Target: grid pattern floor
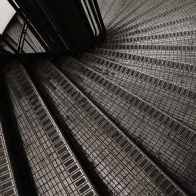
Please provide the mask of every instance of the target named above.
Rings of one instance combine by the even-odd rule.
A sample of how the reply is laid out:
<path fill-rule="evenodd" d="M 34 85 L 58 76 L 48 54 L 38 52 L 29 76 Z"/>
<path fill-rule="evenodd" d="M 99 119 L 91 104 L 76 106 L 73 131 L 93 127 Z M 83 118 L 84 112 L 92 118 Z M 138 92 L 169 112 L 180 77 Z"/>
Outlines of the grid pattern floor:
<path fill-rule="evenodd" d="M 175 196 L 196 195 L 196 75 L 196 0 L 97 0 L 108 33 L 104 42 L 85 52 L 69 57 L 62 57 L 53 61 L 45 59 L 38 59 L 28 65 L 15 62 L 7 66 L 5 76 L 16 122 L 23 146 L 38 195 L 48 196 L 59 195 L 78 196 L 76 195 L 90 196 L 101 195 L 98 188 L 109 191 L 104 195 L 159 196 Z M 12 168 L 12 162 L 10 161 L 3 130 L 0 123 L 0 195 L 5 196 L 18 195 L 17 186 Z M 90 172 L 94 174 L 98 180 L 94 181 Z M 102 185 L 98 184 L 101 179 Z"/>

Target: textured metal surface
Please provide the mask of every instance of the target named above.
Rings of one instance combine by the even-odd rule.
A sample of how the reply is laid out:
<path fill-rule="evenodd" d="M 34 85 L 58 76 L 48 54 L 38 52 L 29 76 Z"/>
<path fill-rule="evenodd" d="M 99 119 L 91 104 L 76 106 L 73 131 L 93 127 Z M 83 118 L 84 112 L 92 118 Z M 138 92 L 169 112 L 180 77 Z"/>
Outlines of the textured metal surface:
<path fill-rule="evenodd" d="M 122 87 L 114 83 L 104 76 L 100 75 L 96 71 L 81 64 L 72 59 L 67 61 L 62 61 L 61 67 L 76 83 L 78 85 L 105 111 L 112 117 L 112 119 L 124 129 L 128 135 L 132 137 L 167 170 L 168 170 L 173 177 L 182 184 L 185 183 L 189 187 L 195 189 L 195 173 L 194 171 L 196 162 L 195 157 L 196 148 L 195 143 L 196 136 L 195 132 L 178 121 L 137 96 L 129 92 Z"/>
<path fill-rule="evenodd" d="M 63 137 L 59 129 L 53 120 L 45 105 L 39 95 L 26 72 L 21 64 L 14 64 L 8 72 L 7 75 L 7 80 L 16 118 L 22 139 L 26 154 L 30 164 L 31 170 L 37 189 L 39 195 L 89 195 L 94 195 L 96 194 L 92 186 L 69 146 Z"/>
<path fill-rule="evenodd" d="M 141 67 L 146 69 L 146 72 L 145 72 L 137 66 L 129 66 L 129 64 L 124 65 L 105 59 L 101 57 L 90 54 L 86 54 L 86 55 L 78 60 L 89 66 L 104 76 L 111 80 L 115 83 L 120 85 L 129 91 L 140 97 L 156 107 L 161 110 L 173 117 L 179 120 L 190 127 L 196 130 L 195 120 L 196 122 L 196 112 L 195 108 L 196 92 L 188 89 L 192 87 L 194 90 L 195 78 L 196 74 L 187 70 L 175 70 L 179 74 L 174 74 L 174 69 L 168 66 L 167 70 L 168 74 L 166 76 L 164 70 L 165 66 L 161 65 L 157 65 L 157 68 L 153 70 L 153 65 L 151 66 L 147 63 L 143 66 L 141 62 Z M 185 84 L 180 83 L 184 78 L 187 80 Z M 151 73 L 154 71 L 155 75 L 151 77 Z M 138 62 L 142 57 L 138 56 Z M 167 93 L 167 96 L 164 100 L 163 98 Z M 174 67 L 177 65 L 174 63 Z"/>
<path fill-rule="evenodd" d="M 69 58 L 63 57 L 52 62 L 43 59 L 34 62 L 33 67 L 29 68 L 35 83 L 33 83 L 22 65 L 10 66 L 7 75 L 7 82 L 14 107 L 14 112 L 35 184 L 40 195 L 78 195 L 82 194 L 86 196 L 97 195 L 93 186 L 95 182 L 91 182 L 75 157 L 73 152 L 66 141 L 71 138 L 78 152 L 94 174 L 102 180 L 106 190 L 108 189 L 111 195 L 151 195 L 155 196 L 162 195 L 176 196 L 189 195 L 196 195 L 196 65 L 196 0 L 98 0 L 102 15 L 107 31 L 107 36 L 105 42 L 86 52 Z M 50 108 L 61 127 L 67 127 L 60 131 L 50 114 Z M 38 93 L 37 88 L 44 95 L 42 99 Z M 0 156 L 6 154 L 0 150 Z M 44 106 L 46 100 L 48 108 Z"/>
<path fill-rule="evenodd" d="M 74 84 L 59 71 L 49 62 L 41 62 L 37 69 L 37 79 L 40 79 L 47 95 L 51 98 L 53 104 L 56 109 L 56 113 L 71 130 L 78 142 L 86 153 L 89 159 L 95 167 L 97 172 L 114 195 L 122 194 L 123 195 L 157 195 L 174 194 L 185 195 L 176 184 L 169 179 L 167 175 L 161 171 L 156 164 L 155 164 L 118 128 L 85 96 L 76 88 Z M 71 62 L 66 62 L 70 65 Z"/>
<path fill-rule="evenodd" d="M 18 193 L 14 178 L 12 170 L 12 167 L 10 162 L 8 153 L 7 149 L 3 132 L 1 124 L 1 121 L 0 124 L 0 195 L 5 196 L 11 196 L 18 195 Z"/>

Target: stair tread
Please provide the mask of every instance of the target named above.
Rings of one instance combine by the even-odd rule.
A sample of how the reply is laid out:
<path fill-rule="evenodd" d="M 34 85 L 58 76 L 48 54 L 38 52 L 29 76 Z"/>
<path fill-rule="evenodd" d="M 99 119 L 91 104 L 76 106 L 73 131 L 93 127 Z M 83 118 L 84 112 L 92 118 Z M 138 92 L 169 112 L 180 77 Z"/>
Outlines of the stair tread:
<path fill-rule="evenodd" d="M 135 45 L 133 44 L 142 45 L 140 44 L 145 45 L 155 45 L 155 48 L 158 44 L 162 46 L 166 46 L 164 45 L 168 46 L 170 44 L 173 46 L 181 45 L 182 46 L 187 46 L 185 45 L 191 46 L 192 44 L 192 46 L 196 44 L 196 36 L 193 40 L 193 36 L 188 38 L 180 37 L 178 38 L 180 39 L 158 39 L 154 40 L 156 39 L 150 41 L 146 40 L 148 41 L 136 41 L 130 42 L 127 40 L 114 40 L 108 41 L 108 42 L 104 44 L 107 45 L 123 45 L 125 43 L 130 43 L 130 45 Z"/>
<path fill-rule="evenodd" d="M 105 46 L 100 47 L 100 49 L 107 49 L 115 51 L 113 52 L 118 52 L 131 54 L 136 55 L 141 55 L 153 58 L 161 59 L 171 61 L 175 61 L 181 63 L 191 64 L 195 64 L 195 52 L 194 50 L 190 51 L 186 49 L 191 49 L 191 45 L 189 48 L 188 46 L 184 48 L 186 50 L 155 50 L 155 46 L 157 48 L 160 46 L 156 46 L 152 45 L 153 48 L 154 46 L 154 50 L 149 48 L 151 47 L 147 45 L 141 46 L 137 46 L 141 48 L 135 50 L 134 47 L 131 49 L 127 49 L 121 45 L 122 46 L 117 46 L 118 47 L 122 49 L 117 49 L 116 46 L 112 46 L 114 45 L 107 45 Z M 176 46 L 170 46 L 173 48 Z M 180 49 L 180 47 L 177 48 Z M 165 49 L 167 48 L 166 46 Z M 144 49 L 141 49 L 142 48 Z"/>
<path fill-rule="evenodd" d="M 194 52 L 196 48 L 196 46 L 194 45 L 182 44 L 184 45 L 167 44 L 169 45 L 163 44 L 150 44 L 152 43 L 144 44 L 134 44 L 130 43 L 128 44 L 123 43 L 121 44 L 102 44 L 103 47 L 114 47 L 111 49 L 122 49 L 133 50 L 131 49 L 138 50 L 167 50 L 165 51 L 169 50 L 174 51 L 179 50 L 183 51 Z"/>
<path fill-rule="evenodd" d="M 8 152 L 5 139 L 4 137 L 3 130 L 1 123 L 1 120 L 0 122 L 0 194 L 2 195 L 6 195 L 10 196 L 14 195 L 18 195 L 18 192 L 16 183 L 13 172 L 11 163 L 10 161 Z"/>
<path fill-rule="evenodd" d="M 18 126 L 25 150 L 26 155 L 30 165 L 33 178 L 39 194 L 72 195 L 82 195 L 87 192 L 91 192 L 96 196 L 96 192 L 94 188 L 77 160 L 75 156 L 50 114 L 44 103 L 35 88 L 27 73 L 22 65 L 15 63 L 7 73 L 6 78 L 10 94 L 14 109 L 14 114 L 15 114 Z M 74 175 L 79 172 L 81 173 L 76 180 L 74 179 Z M 83 183 L 77 182 L 83 178 Z"/>
<path fill-rule="evenodd" d="M 131 11 L 133 15 L 135 9 L 135 11 L 139 9 L 137 8 L 140 8 L 143 3 L 143 1 L 146 2 L 143 0 L 140 1 L 142 2 L 135 1 L 137 2 L 131 1 L 129 1 L 125 2 L 123 6 L 119 8 L 119 9 L 113 18 L 109 21 L 108 22 L 106 27 L 108 28 L 106 29 L 111 29 L 114 24 L 116 21 L 118 19 L 123 16 L 121 15 L 126 12 L 124 11 Z M 106 16 L 104 20 L 108 19 L 107 18 L 107 16 Z M 138 4 L 139 2 L 139 6 Z M 133 9 L 134 7 L 134 11 Z"/>

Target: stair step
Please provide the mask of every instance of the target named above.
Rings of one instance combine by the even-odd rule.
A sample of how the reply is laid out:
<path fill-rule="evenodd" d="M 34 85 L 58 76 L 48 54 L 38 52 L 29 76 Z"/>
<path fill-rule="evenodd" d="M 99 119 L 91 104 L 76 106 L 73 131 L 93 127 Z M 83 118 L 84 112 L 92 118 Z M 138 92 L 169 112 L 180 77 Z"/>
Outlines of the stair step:
<path fill-rule="evenodd" d="M 165 59 L 169 61 L 174 61 L 182 63 L 195 64 L 195 47 L 193 46 L 183 46 L 179 47 L 173 46 L 163 46 L 157 45 L 159 46 L 151 45 L 140 45 L 138 46 L 136 45 L 128 47 L 122 45 L 120 46 L 106 45 L 108 46 L 103 45 L 103 46 L 99 48 L 113 50 L 119 52 L 125 52 L 131 54 L 129 53 L 136 55 L 142 55 L 153 58 L 158 58 Z M 122 49 L 117 49 L 117 48 L 121 48 Z M 162 47 L 163 49 L 163 50 L 161 49 Z"/>
<path fill-rule="evenodd" d="M 103 47 L 107 49 L 111 49 L 116 50 L 116 49 L 123 50 L 130 50 L 128 51 L 132 52 L 132 50 L 136 51 L 140 53 L 141 51 L 139 50 L 149 50 L 146 52 L 156 51 L 158 54 L 158 51 L 165 51 L 163 52 L 170 51 L 178 51 L 178 50 L 183 52 L 184 51 L 189 54 L 186 55 L 188 55 L 192 53 L 190 52 L 195 52 L 196 48 L 196 46 L 194 45 L 168 45 L 162 44 L 157 45 L 147 44 L 133 44 L 129 43 L 131 44 L 102 44 Z M 175 56 L 175 53 L 174 54 Z"/>
<path fill-rule="evenodd" d="M 83 64 L 87 65 L 93 69 L 97 72 L 123 87 L 129 91 L 135 94 L 148 102 L 173 117 L 177 119 L 191 127 L 196 130 L 196 124 L 195 126 L 196 116 L 195 104 L 196 100 L 196 92 L 183 88 L 179 86 L 149 75 L 144 72 L 139 71 L 123 65 L 115 63 L 109 60 L 90 54 L 86 54 L 81 56 L 79 59 Z"/>
<path fill-rule="evenodd" d="M 169 61 L 164 59 L 155 58 L 147 56 L 141 55 L 131 54 L 126 52 L 122 52 L 104 49 L 98 49 L 98 48 L 90 52 L 102 57 L 124 65 L 130 68 L 131 69 L 138 71 L 159 79 L 164 80 L 175 85 L 181 86 L 182 87 L 188 90 L 195 91 L 196 89 L 195 85 L 193 81 L 195 80 L 196 68 L 194 64 L 182 63 L 177 62 L 173 61 Z"/>
<path fill-rule="evenodd" d="M 32 82 L 24 68 L 21 64 L 16 63 L 11 66 L 6 76 L 6 80 L 9 88 L 9 91 L 13 105 L 14 111 L 18 126 L 32 174 L 39 195 L 74 195 L 96 195 L 96 191 L 89 180 L 87 176 L 81 167 L 74 154 L 66 141 L 63 137 L 58 127 L 54 121 Z"/>
<path fill-rule="evenodd" d="M 194 45 L 196 41 L 196 30 L 191 30 L 193 31 L 183 31 L 170 33 L 156 34 L 145 36 L 133 36 L 126 38 L 126 37 L 118 39 L 114 39 L 107 37 L 106 41 L 103 43 L 112 45 L 113 44 L 120 44 L 120 45 L 128 43 L 133 44 L 158 44 L 167 44 L 178 45 L 176 44 L 183 45 Z"/>
<path fill-rule="evenodd" d="M 79 89 L 63 74 L 49 62 L 46 62 L 39 65 L 36 72 L 38 81 L 40 80 L 47 96 L 51 98 L 51 103 L 53 103 L 56 110 L 56 113 L 63 123 L 69 127 L 76 139 L 86 153 L 89 159 L 93 164 L 97 173 L 98 173 L 111 192 L 116 195 L 121 194 L 148 195 L 153 194 L 157 195 L 173 194 L 186 195 L 164 172 L 143 153 L 141 149 L 136 146 L 129 138 L 96 107 Z M 170 190 L 171 187 L 175 187 L 175 194 L 174 192 Z"/>
<path fill-rule="evenodd" d="M 0 120 L 0 195 L 4 196 L 11 196 L 18 195 L 18 191 L 17 188 L 16 183 L 12 169 L 12 166 L 10 161 L 8 152 L 4 135 L 2 127 L 1 122 Z"/>
<path fill-rule="evenodd" d="M 146 40 L 140 41 L 135 41 L 131 42 L 127 41 L 130 39 L 113 40 L 107 40 L 109 41 L 104 43 L 107 45 L 123 45 L 127 44 L 132 45 L 138 44 L 136 45 L 170 45 L 174 46 L 179 45 L 196 45 L 196 36 L 192 36 L 187 37 L 181 37 L 170 39 L 157 39 L 145 41 Z"/>
<path fill-rule="evenodd" d="M 130 137 L 135 139 L 150 155 L 170 173 L 174 179 L 178 181 L 194 194 L 196 191 L 194 168 L 195 162 L 195 152 L 196 148 L 195 145 L 196 133 L 190 130 L 190 129 L 148 103 L 127 91 L 123 88 L 115 84 L 91 69 L 75 60 L 71 59 L 65 63 L 65 60 L 61 62 L 60 68 L 72 78 L 76 84 L 98 104 L 104 111 L 108 113 L 115 122 L 119 124 Z"/>
<path fill-rule="evenodd" d="M 188 90 L 190 90 L 194 91 L 195 90 L 194 79 L 195 81 L 196 68 L 194 65 L 175 62 L 169 61 L 163 59 L 159 59 L 147 57 L 146 56 L 136 55 L 125 53 L 117 52 L 110 50 L 102 50 L 96 49 L 91 53 L 102 58 L 113 62 L 115 64 L 120 64 L 120 66 L 125 66 L 130 69 L 137 73 L 137 72 L 142 73 L 145 75 L 147 75 L 151 76 L 160 80 L 164 80 L 175 85 L 180 86 Z M 120 68 L 116 65 L 115 69 L 120 71 Z M 103 64 L 101 60 L 98 62 Z"/>

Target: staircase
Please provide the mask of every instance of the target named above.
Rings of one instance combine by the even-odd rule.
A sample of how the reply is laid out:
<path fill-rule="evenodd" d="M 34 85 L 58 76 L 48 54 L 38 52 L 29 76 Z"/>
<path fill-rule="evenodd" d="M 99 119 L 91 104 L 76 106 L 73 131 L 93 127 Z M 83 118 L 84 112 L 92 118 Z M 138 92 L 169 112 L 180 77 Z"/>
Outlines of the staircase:
<path fill-rule="evenodd" d="M 158 196 L 163 195 L 177 196 L 188 195 L 196 195 L 196 10 L 196 0 L 98 0 L 107 31 L 107 36 L 104 42 L 92 49 L 70 57 L 64 56 L 55 59 L 47 58 L 42 58 L 23 63 L 14 61 L 6 65 L 2 70 L 0 98 L 1 102 L 0 129 L 0 195 L 4 196 L 21 195 L 68 195 L 72 196 L 81 195 L 85 196 L 108 195 Z"/>

